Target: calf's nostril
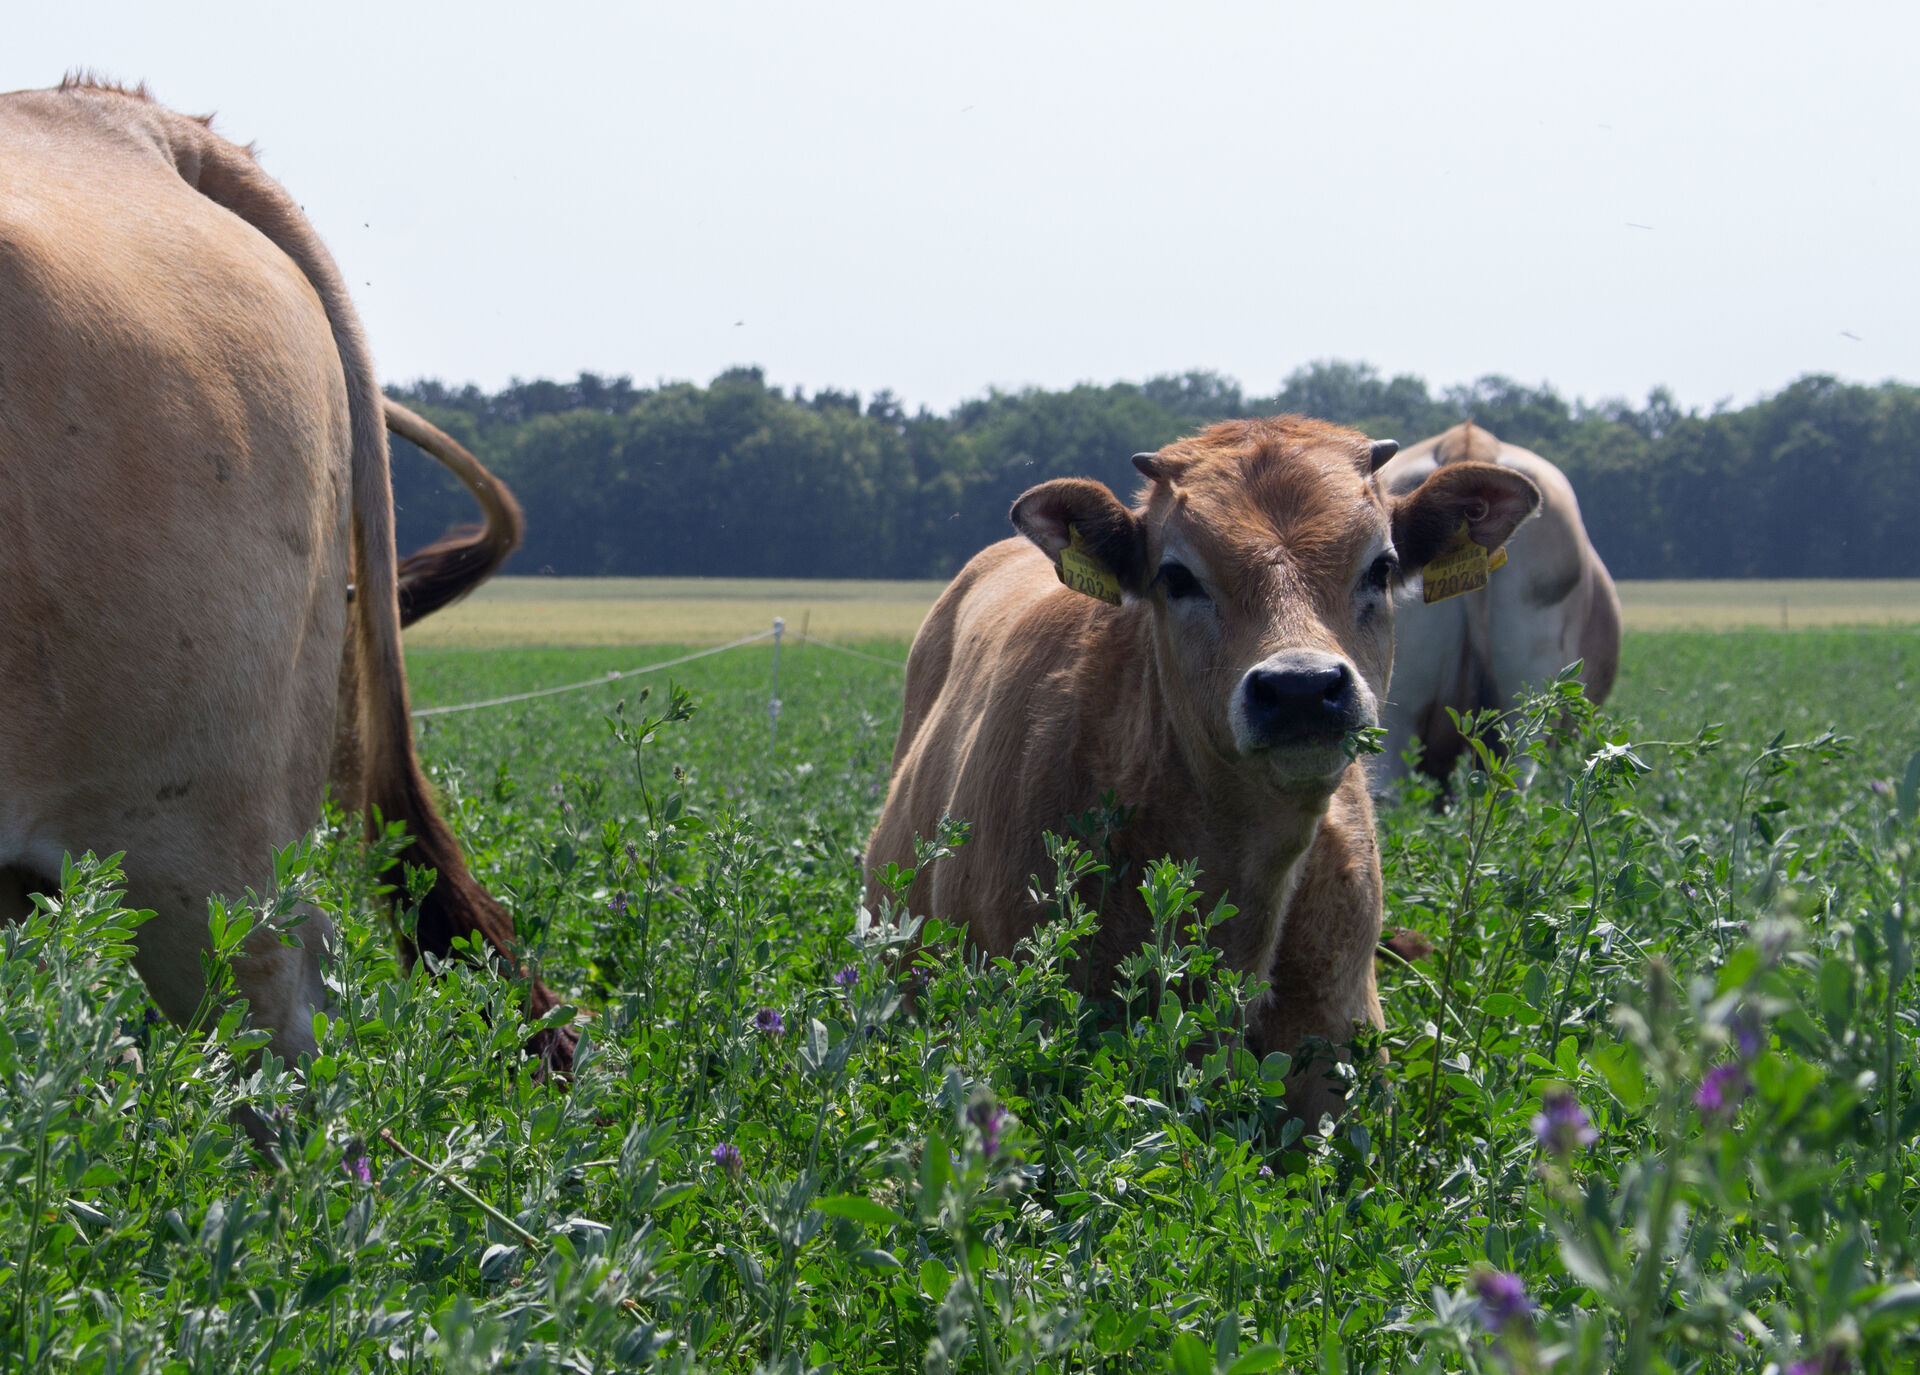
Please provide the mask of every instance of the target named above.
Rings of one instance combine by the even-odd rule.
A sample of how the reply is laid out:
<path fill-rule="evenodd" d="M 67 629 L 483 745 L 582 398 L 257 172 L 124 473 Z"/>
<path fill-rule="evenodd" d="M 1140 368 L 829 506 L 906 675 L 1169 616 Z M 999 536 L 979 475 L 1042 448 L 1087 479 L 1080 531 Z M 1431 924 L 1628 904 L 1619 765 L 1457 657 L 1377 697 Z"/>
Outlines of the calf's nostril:
<path fill-rule="evenodd" d="M 1264 665 L 1249 672 L 1242 683 L 1244 718 L 1253 738 L 1266 745 L 1329 739 L 1347 726 L 1356 706 L 1355 676 L 1345 663 L 1322 659 L 1318 662 Z"/>
<path fill-rule="evenodd" d="M 1348 676 L 1343 667 L 1330 666 L 1321 668 L 1299 669 L 1260 670 L 1249 676 L 1247 688 L 1250 704 L 1272 708 L 1300 708 L 1321 704 L 1336 704 L 1347 694 Z"/>

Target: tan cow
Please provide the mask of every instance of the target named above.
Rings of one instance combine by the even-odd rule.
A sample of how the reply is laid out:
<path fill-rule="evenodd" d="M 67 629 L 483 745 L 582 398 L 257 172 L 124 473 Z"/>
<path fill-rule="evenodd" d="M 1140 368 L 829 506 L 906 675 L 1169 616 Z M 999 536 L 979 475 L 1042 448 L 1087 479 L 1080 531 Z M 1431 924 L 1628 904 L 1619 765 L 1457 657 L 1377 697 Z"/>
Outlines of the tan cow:
<path fill-rule="evenodd" d="M 1491 465 L 1452 465 L 1410 495 L 1389 501 L 1372 476 L 1395 446 L 1315 421 L 1291 417 L 1223 423 L 1134 462 L 1147 480 L 1132 510 L 1098 482 L 1063 478 L 1034 487 L 1015 501 L 1010 518 L 1026 538 L 999 542 L 969 562 L 935 605 L 912 647 L 890 793 L 865 855 L 870 870 L 911 861 L 914 836 L 932 836 L 943 814 L 971 822 L 971 841 L 915 879 L 911 910 L 966 926 L 978 947 L 1005 955 L 1041 920 L 1028 880 L 1046 870 L 1043 838 L 1112 789 L 1139 809 L 1114 845 L 1134 876 L 1160 855 L 1198 859 L 1209 901 L 1227 893 L 1240 913 L 1215 933 L 1233 968 L 1271 977 L 1271 990 L 1255 1008 L 1250 1037 L 1259 1048 L 1293 1051 L 1308 1036 L 1347 1041 L 1358 1024 L 1381 1025 L 1372 964 L 1382 916 L 1381 878 L 1364 771 L 1345 747 L 1356 730 L 1374 725 L 1393 661 L 1393 586 L 1445 545 L 1463 519 L 1480 545 L 1499 546 L 1539 500 L 1526 478 Z M 1151 935 L 1140 894 L 1126 885 L 1110 895 L 1090 954 L 1098 983 Z M 1081 595 L 1055 577 L 1063 556 L 1073 565 L 1090 555 L 1111 570 L 1119 606 Z M 1338 1107 L 1337 1094 L 1317 1075 L 1294 1081 L 1288 1100 L 1311 1121 Z"/>
<path fill-rule="evenodd" d="M 474 882 L 417 766 L 409 726 L 383 406 L 360 327 L 336 267 L 296 204 L 242 149 L 135 93 L 70 81 L 57 90 L 0 95 L 0 905 L 18 911 L 25 893 L 57 876 L 63 853 L 124 851 L 129 900 L 158 914 L 140 930 L 136 965 L 163 1011 L 183 1021 L 201 1000 L 207 896 L 270 890 L 272 851 L 309 831 L 332 768 L 346 798 L 406 824 L 412 840 L 402 859 L 439 875 L 419 914 L 419 945 L 444 954 L 455 936 L 480 936 L 514 960 L 511 918 Z M 318 956 L 330 929 L 316 914 L 298 950 L 258 931 L 235 968 L 242 991 L 283 1057 L 312 1049 L 311 1013 L 324 999 Z M 444 599 L 459 580 L 444 549 L 413 568 L 420 605 Z M 570 1032 L 538 1047 L 553 1064 L 570 1061 Z M 531 1011 L 543 1014 L 555 999 L 535 982 Z"/>
<path fill-rule="evenodd" d="M 1375 766 L 1375 785 L 1393 782 L 1407 773 L 1402 755 L 1416 738 L 1423 743 L 1422 772 L 1446 780 L 1465 745 L 1446 709 L 1462 713 L 1518 706 L 1529 686 L 1542 686 L 1578 659 L 1587 698 L 1604 702 L 1616 676 L 1621 640 L 1620 608 L 1613 582 L 1586 534 L 1573 488 L 1555 465 L 1468 422 L 1399 454 L 1379 474 L 1381 486 L 1392 497 L 1412 492 L 1449 464 L 1490 463 L 1525 475 L 1542 494 L 1538 516 L 1519 527 L 1508 544 L 1509 562 L 1480 590 L 1426 605 L 1416 578 L 1399 598 L 1394 675 L 1382 715 L 1388 729 L 1384 754 Z"/>

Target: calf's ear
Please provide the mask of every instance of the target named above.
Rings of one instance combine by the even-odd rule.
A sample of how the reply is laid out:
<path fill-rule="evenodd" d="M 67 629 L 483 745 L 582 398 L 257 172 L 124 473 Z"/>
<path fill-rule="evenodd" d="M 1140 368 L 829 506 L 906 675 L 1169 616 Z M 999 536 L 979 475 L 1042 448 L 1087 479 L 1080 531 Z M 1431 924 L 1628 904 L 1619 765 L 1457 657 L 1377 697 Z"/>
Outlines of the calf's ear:
<path fill-rule="evenodd" d="M 1391 519 L 1393 540 L 1402 566 L 1412 571 L 1425 565 L 1444 550 L 1463 521 L 1467 524 L 1471 540 L 1489 549 L 1498 549 L 1538 507 L 1541 498 L 1537 488 L 1525 475 L 1497 465 L 1465 461 L 1439 467 L 1416 489 L 1393 501 Z"/>
<path fill-rule="evenodd" d="M 1058 566 L 1076 531 L 1082 547 L 1110 570 L 1123 590 L 1138 595 L 1147 583 L 1145 531 L 1139 521 L 1104 484 L 1087 479 L 1061 478 L 1030 488 L 1013 502 L 1009 520 Z"/>

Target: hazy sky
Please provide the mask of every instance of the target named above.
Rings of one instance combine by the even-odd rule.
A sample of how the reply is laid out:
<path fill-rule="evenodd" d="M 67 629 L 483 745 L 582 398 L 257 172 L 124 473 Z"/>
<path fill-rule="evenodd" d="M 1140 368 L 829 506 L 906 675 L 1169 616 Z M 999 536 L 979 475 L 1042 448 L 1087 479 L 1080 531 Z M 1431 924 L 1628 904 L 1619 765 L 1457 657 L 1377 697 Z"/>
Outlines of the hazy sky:
<path fill-rule="evenodd" d="M 895 392 L 939 408 L 991 386 L 1061 385 L 1212 367 L 1262 392 L 1314 357 L 1361 359 L 1441 385 L 1496 371 L 1593 399 L 1670 384 L 1685 404 L 1743 401 L 1815 369 L 1859 380 L 1920 379 L 1915 66 L 1920 7 L 1872 4 L 1431 4 L 724 4 L 195 4 L 16 5 L 0 48 L 0 90 L 52 84 L 72 65 L 135 81 L 247 143 L 308 209 L 356 290 L 383 378 L 481 382 L 596 371 L 699 381 L 732 364 L 761 364 L 772 382 Z"/>

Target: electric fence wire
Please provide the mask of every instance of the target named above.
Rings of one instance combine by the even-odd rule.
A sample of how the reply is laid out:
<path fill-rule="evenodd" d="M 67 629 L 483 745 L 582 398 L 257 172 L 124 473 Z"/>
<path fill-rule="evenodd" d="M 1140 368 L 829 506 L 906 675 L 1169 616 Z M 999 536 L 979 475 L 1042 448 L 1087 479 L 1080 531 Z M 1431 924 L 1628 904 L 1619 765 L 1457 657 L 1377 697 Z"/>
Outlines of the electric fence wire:
<path fill-rule="evenodd" d="M 797 638 L 830 650 L 849 655 L 903 671 L 906 665 L 902 662 L 871 654 L 827 641 L 818 639 L 802 632 L 791 632 Z"/>
<path fill-rule="evenodd" d="M 776 632 L 769 629 L 724 644 L 658 663 L 621 671 L 614 671 L 590 680 L 466 703 L 417 709 L 410 714 L 419 718 L 466 712 L 585 689 L 670 668 L 774 637 Z M 904 670 L 905 663 L 844 646 L 799 632 L 789 632 L 793 637 L 833 651 L 899 670 Z"/>
<path fill-rule="evenodd" d="M 472 702 L 414 710 L 411 715 L 416 718 L 435 716 L 475 710 L 585 689 L 680 665 L 772 637 L 775 632 L 769 629 L 734 641 L 673 659 L 622 671 L 610 671 L 601 677 L 569 684 Z"/>

